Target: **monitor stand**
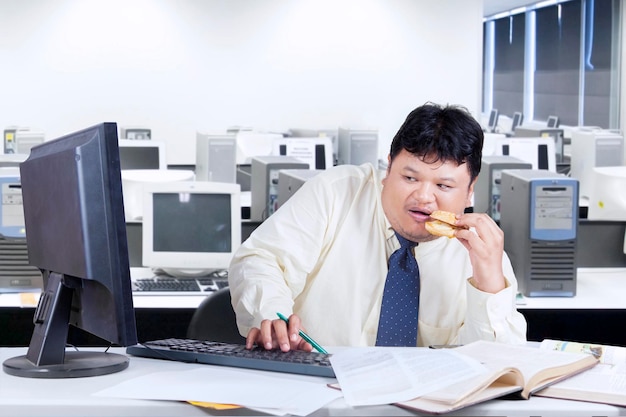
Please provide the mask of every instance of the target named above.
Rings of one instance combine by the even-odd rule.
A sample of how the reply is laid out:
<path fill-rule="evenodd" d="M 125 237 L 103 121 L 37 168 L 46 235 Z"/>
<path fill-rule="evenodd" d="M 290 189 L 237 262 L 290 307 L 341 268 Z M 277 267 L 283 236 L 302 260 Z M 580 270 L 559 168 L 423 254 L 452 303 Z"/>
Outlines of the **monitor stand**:
<path fill-rule="evenodd" d="M 128 356 L 113 353 L 89 351 L 66 351 L 63 363 L 59 364 L 43 365 L 38 366 L 32 362 L 25 355 L 7 359 L 3 364 L 3 369 L 5 373 L 15 376 L 34 378 L 72 378 L 104 375 L 121 371 L 127 368 L 129 364 L 129 360 Z"/>
<path fill-rule="evenodd" d="M 66 346 L 70 314 L 74 289 L 71 285 L 77 285 L 72 278 L 53 272 L 48 275 L 45 288 L 40 297 L 34 316 L 35 329 L 26 355 L 7 359 L 3 364 L 3 370 L 8 374 L 21 377 L 40 378 L 68 378 L 94 376 L 109 374 L 126 369 L 129 364 L 128 356 L 102 351 L 66 351 Z"/>

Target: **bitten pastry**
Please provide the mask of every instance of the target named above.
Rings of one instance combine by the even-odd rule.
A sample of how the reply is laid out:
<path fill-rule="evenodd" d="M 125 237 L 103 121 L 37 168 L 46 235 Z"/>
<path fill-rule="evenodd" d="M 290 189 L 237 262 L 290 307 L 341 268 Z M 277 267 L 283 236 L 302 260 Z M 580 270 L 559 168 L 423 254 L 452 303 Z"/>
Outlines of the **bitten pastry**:
<path fill-rule="evenodd" d="M 458 229 L 464 229 L 464 227 L 454 225 L 456 218 L 455 214 L 450 212 L 440 210 L 436 210 L 430 214 L 431 220 L 425 223 L 426 230 L 433 235 L 451 238 L 455 237 L 455 231 Z"/>

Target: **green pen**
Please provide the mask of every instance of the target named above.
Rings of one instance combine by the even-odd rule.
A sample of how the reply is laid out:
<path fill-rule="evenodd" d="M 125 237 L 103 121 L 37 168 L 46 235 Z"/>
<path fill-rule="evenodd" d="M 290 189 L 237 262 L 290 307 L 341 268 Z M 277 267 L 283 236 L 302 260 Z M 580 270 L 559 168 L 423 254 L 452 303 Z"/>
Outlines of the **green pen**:
<path fill-rule="evenodd" d="M 328 352 L 323 348 L 308 335 L 303 331 L 299 329 L 299 334 L 303 339 L 309 343 L 319 352 L 324 354 L 328 354 Z M 282 320 L 287 323 L 288 323 L 288 318 L 282 314 L 278 312 L 277 311 L 277 316 Z"/>

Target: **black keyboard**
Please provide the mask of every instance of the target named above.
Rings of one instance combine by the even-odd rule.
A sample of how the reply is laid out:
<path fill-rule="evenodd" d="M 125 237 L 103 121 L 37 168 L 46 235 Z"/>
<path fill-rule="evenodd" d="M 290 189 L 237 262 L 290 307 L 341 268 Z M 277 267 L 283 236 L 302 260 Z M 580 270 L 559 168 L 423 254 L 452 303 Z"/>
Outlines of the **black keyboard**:
<path fill-rule="evenodd" d="M 160 275 L 148 278 L 139 278 L 132 280 L 132 290 L 136 292 L 211 292 L 228 286 L 228 282 L 227 278 L 210 276 L 202 277 L 175 277 Z"/>
<path fill-rule="evenodd" d="M 279 350 L 267 350 L 257 347 L 247 351 L 244 345 L 186 339 L 166 339 L 147 342 L 127 347 L 127 353 L 136 356 L 185 362 L 218 365 L 288 373 L 335 378 L 329 359 L 331 354 L 313 352 L 295 351 L 283 352 Z"/>

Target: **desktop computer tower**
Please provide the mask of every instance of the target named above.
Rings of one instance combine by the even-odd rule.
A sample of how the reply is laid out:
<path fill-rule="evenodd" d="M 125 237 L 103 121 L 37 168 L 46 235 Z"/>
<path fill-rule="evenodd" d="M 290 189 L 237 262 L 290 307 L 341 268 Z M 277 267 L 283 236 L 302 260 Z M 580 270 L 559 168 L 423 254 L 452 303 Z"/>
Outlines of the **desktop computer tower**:
<path fill-rule="evenodd" d="M 45 136 L 43 132 L 24 127 L 9 127 L 4 130 L 4 154 L 29 154 L 32 147 L 44 142 Z"/>
<path fill-rule="evenodd" d="M 521 293 L 528 297 L 551 296 L 572 296 L 576 295 L 578 206 L 578 181 L 561 174 L 543 170 L 514 169 L 502 171 L 501 190 L 501 216 L 500 225 L 504 233 L 504 248 L 511 260 Z"/>
<path fill-rule="evenodd" d="M 287 169 L 279 171 L 279 181 L 278 179 L 279 189 L 278 194 L 277 207 L 281 206 L 298 191 L 307 180 L 324 171 L 325 170 L 305 169 Z"/>
<path fill-rule="evenodd" d="M 531 169 L 533 165 L 512 156 L 496 155 L 487 155 L 482 157 L 482 167 L 474 188 L 474 212 L 485 212 L 495 221 L 499 223 L 500 219 L 501 207 L 500 199 L 501 195 L 500 188 L 502 175 L 502 171 L 506 169 Z"/>
<path fill-rule="evenodd" d="M 523 138 L 527 137 L 531 138 L 542 137 L 552 137 L 555 143 L 556 163 L 560 164 L 564 162 L 564 134 L 563 129 L 555 128 L 541 128 L 526 126 L 520 126 L 516 128 L 514 138 Z"/>
<path fill-rule="evenodd" d="M 250 221 L 262 221 L 269 217 L 278 208 L 279 180 L 279 174 L 281 170 L 288 169 L 309 169 L 309 164 L 288 156 L 268 156 L 258 156 L 252 157 L 251 164 L 251 198 Z"/>
<path fill-rule="evenodd" d="M 0 168 L 0 197 L 1 201 L 0 208 L 0 293 L 40 292 L 43 287 L 43 279 L 40 270 L 29 263 L 28 252 L 25 231 L 25 224 L 23 208 L 21 183 L 19 171 L 17 167 Z"/>
<path fill-rule="evenodd" d="M 4 167 L 0 169 L 0 196 L 1 200 L 0 209 L 0 236 L 7 237 L 25 237 L 25 224 L 23 208 L 21 183 L 19 169 L 18 167 Z"/>
<path fill-rule="evenodd" d="M 196 138 L 196 180 L 201 181 L 205 181 L 231 183 L 237 183 L 237 178 L 236 154 L 237 152 L 235 135 L 214 135 L 201 133 L 197 133 Z"/>
<path fill-rule="evenodd" d="M 620 166 L 624 165 L 624 137 L 619 133 L 598 129 L 578 129 L 572 131 L 571 146 L 571 167 L 570 176 L 578 180 L 580 185 L 580 196 L 584 198 L 589 198 L 592 185 L 593 168 L 600 167 Z"/>
<path fill-rule="evenodd" d="M 359 165 L 365 163 L 370 163 L 377 167 L 378 163 L 378 132 L 375 130 L 359 130 L 338 128 L 338 165 L 346 164 Z"/>

